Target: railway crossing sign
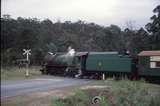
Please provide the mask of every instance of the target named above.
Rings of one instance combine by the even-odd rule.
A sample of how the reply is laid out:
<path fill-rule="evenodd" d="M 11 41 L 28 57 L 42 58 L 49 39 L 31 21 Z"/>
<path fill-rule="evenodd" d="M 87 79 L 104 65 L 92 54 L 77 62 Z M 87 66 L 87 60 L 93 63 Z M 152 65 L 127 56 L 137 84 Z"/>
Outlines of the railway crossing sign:
<path fill-rule="evenodd" d="M 31 53 L 31 49 L 26 50 L 28 49 L 23 49 L 24 53 L 22 54 L 27 56 L 27 61 L 29 61 L 29 55 L 31 55 L 30 51 Z"/>
<path fill-rule="evenodd" d="M 31 49 L 26 50 L 28 49 L 23 49 L 24 52 L 23 55 L 26 55 L 27 62 L 26 69 L 27 67 L 26 72 L 26 77 L 30 76 L 29 75 L 29 68 L 28 70 L 29 66 L 29 60 L 30 62 L 29 57 L 30 54 L 31 56 Z"/>

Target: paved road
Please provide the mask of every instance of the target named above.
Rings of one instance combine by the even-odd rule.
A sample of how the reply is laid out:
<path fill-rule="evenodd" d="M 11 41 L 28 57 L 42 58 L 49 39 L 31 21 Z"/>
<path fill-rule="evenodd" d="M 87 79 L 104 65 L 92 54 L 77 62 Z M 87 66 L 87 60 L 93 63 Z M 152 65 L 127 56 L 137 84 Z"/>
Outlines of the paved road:
<path fill-rule="evenodd" d="M 74 79 L 70 78 L 54 77 L 48 77 L 50 78 L 46 78 L 30 79 L 26 80 L 12 81 L 1 81 L 1 98 L 11 97 L 14 96 L 19 95 L 30 92 L 43 91 L 45 91 L 56 88 L 62 88 L 64 87 L 76 85 L 89 83 L 90 81 L 86 79 Z"/>

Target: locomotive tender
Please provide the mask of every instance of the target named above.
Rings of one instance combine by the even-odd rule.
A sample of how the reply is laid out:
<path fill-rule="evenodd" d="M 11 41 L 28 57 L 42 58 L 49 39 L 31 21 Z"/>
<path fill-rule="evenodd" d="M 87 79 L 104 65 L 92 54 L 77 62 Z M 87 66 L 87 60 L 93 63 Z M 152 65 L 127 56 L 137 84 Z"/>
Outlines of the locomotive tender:
<path fill-rule="evenodd" d="M 51 74 L 58 75 L 56 74 L 67 76 L 80 77 L 87 76 L 98 77 L 103 75 L 108 76 L 126 76 L 126 75 L 133 78 L 138 77 L 153 77 L 160 78 L 160 51 L 143 51 L 140 53 L 135 57 L 128 55 L 121 55 L 117 53 L 119 52 L 75 52 L 74 56 L 66 56 L 65 53 L 48 54 L 46 57 L 45 65 L 44 63 L 43 68 L 42 70 L 41 68 L 41 72 L 45 74 Z"/>

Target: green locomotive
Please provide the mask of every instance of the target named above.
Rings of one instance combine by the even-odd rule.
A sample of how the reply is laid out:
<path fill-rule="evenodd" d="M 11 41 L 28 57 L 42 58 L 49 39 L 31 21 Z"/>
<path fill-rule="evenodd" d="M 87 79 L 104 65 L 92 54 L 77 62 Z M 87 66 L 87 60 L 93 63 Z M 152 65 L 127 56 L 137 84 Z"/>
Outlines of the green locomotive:
<path fill-rule="evenodd" d="M 47 72 L 45 73 L 52 74 L 67 75 L 75 77 L 91 76 L 95 77 L 104 75 L 107 76 L 124 76 L 137 77 L 141 76 L 146 77 L 153 77 L 160 78 L 160 51 L 144 51 L 135 57 L 133 57 L 129 55 L 121 55 L 117 53 L 119 52 L 75 52 L 74 56 L 67 56 L 67 60 L 65 56 L 65 54 L 58 53 L 53 56 L 52 54 L 50 60 L 51 61 L 46 61 L 45 65 L 43 66 L 42 73 Z M 152 54 L 145 55 L 141 55 L 145 52 L 149 52 Z M 154 68 L 153 66 L 154 63 Z"/>

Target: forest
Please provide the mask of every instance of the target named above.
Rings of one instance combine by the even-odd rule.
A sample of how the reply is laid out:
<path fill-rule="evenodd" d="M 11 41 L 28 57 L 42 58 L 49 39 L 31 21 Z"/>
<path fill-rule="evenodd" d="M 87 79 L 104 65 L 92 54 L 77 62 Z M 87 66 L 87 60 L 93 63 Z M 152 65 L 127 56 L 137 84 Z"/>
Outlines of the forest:
<path fill-rule="evenodd" d="M 63 22 L 59 21 L 53 23 L 50 19 L 40 20 L 36 18 L 28 18 L 18 17 L 17 19 L 13 19 L 10 15 L 6 14 L 1 17 L 1 65 L 13 65 L 16 60 L 19 59 L 26 58 L 22 54 L 24 49 L 32 49 L 30 58 L 32 64 L 37 65 L 42 65 L 43 59 L 47 52 L 65 52 L 69 46 L 73 47 L 77 51 L 117 51 L 122 54 L 125 50 L 129 50 L 132 55 L 136 55 L 138 53 L 143 50 L 160 50 L 160 4 L 153 9 L 153 16 L 149 17 L 151 21 L 145 24 L 144 28 L 134 29 L 128 26 L 128 27 L 122 30 L 119 26 L 115 25 L 105 26 L 101 26 L 94 23 L 89 23 L 80 20 L 76 22 L 67 21 Z"/>

